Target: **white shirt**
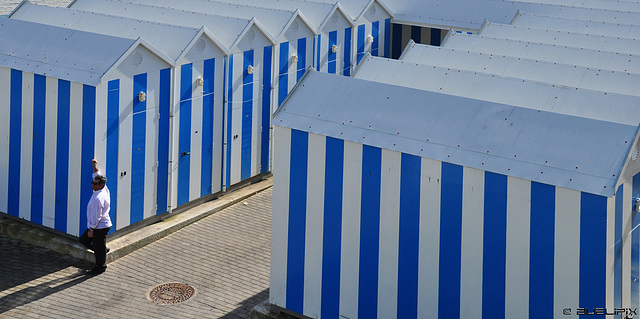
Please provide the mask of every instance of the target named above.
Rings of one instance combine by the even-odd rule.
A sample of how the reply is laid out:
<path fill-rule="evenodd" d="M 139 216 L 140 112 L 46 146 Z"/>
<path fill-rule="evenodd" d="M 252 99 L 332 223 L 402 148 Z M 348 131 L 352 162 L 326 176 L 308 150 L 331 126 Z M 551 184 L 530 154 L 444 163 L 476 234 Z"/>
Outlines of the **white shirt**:
<path fill-rule="evenodd" d="M 109 189 L 105 186 L 102 190 L 93 191 L 92 196 L 87 205 L 87 228 L 98 229 L 107 228 L 113 226 L 109 215 L 110 209 L 110 194 Z M 101 172 L 97 172 L 92 174 L 94 177 Z"/>

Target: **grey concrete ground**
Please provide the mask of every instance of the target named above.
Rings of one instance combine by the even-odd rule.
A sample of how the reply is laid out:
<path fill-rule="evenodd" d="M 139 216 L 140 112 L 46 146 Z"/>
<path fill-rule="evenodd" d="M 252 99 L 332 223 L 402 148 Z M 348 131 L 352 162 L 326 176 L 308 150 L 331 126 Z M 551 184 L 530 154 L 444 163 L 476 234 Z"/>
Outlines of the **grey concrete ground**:
<path fill-rule="evenodd" d="M 91 268 L 91 263 L 17 240 L 0 234 L 0 318 L 249 318 L 252 308 L 268 298 L 271 227 L 271 187 L 263 191 L 186 226 L 172 233 L 109 263 L 107 271 L 100 276 L 85 276 L 81 270 Z M 181 304 L 160 305 L 150 302 L 147 298 L 148 292 L 155 286 L 171 282 L 185 283 L 195 288 L 197 294 Z"/>

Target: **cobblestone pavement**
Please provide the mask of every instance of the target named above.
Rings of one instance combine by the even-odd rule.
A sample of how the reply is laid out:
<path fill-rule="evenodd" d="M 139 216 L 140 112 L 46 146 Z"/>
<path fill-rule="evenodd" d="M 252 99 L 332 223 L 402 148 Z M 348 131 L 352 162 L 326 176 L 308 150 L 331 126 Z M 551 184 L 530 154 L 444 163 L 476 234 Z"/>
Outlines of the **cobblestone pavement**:
<path fill-rule="evenodd" d="M 203 219 L 109 264 L 106 272 L 98 276 L 85 276 L 82 270 L 91 268 L 91 264 L 0 235 L 0 318 L 248 318 L 253 307 L 268 298 L 271 226 L 271 187 L 241 202 Z M 154 286 L 170 282 L 184 283 L 196 288 L 195 296 L 181 303 L 166 305 L 158 305 L 149 301 L 147 295 Z"/>

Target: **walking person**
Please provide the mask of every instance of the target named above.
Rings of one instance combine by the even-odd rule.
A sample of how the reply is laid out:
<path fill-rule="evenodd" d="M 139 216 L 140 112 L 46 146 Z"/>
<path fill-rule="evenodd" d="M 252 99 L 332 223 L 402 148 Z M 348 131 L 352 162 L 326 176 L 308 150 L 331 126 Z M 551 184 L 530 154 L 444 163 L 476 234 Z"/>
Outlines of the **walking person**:
<path fill-rule="evenodd" d="M 106 246 L 106 237 L 112 224 L 109 214 L 110 208 L 110 193 L 106 185 L 107 180 L 106 176 L 102 175 L 97 166 L 97 161 L 93 159 L 92 163 L 94 172 L 91 186 L 93 193 L 87 205 L 87 229 L 81 236 L 79 240 L 83 245 L 94 252 L 96 265 L 87 273 L 94 275 L 102 274 L 107 269 L 106 261 L 106 257 L 108 250 Z"/>

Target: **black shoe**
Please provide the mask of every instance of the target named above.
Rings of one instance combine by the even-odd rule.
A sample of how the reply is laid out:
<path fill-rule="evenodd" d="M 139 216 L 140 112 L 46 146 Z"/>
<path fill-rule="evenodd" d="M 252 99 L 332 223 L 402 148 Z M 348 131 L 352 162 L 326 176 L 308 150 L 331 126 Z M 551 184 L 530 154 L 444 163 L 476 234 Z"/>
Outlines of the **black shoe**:
<path fill-rule="evenodd" d="M 106 267 L 102 267 L 96 266 L 91 269 L 91 270 L 86 273 L 89 275 L 98 275 L 104 273 L 106 271 Z"/>

